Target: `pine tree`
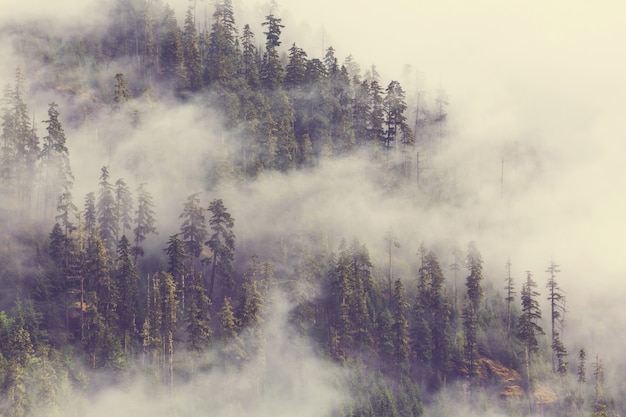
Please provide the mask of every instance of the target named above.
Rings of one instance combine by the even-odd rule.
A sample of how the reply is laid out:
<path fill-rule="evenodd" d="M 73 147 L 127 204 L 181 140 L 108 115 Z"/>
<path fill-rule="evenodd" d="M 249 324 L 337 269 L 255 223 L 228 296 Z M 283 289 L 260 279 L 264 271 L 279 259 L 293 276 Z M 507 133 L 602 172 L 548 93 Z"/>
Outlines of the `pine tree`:
<path fill-rule="evenodd" d="M 195 273 L 197 260 L 202 251 L 203 243 L 208 235 L 206 227 L 206 220 L 204 215 L 204 211 L 200 205 L 198 193 L 189 196 L 184 206 L 183 211 L 179 217 L 184 219 L 181 229 L 182 239 L 185 246 L 185 250 L 190 259 L 190 271 L 193 276 Z"/>
<path fill-rule="evenodd" d="M 206 80 L 208 84 L 215 83 L 215 82 L 227 87 L 235 86 L 238 55 L 237 44 L 237 32 L 232 4 L 230 0 L 221 0 L 216 3 L 213 19 L 214 19 L 209 39 L 208 51 L 205 70 L 207 75 Z"/>
<path fill-rule="evenodd" d="M 408 333 L 408 322 L 406 318 L 407 303 L 405 299 L 405 289 L 399 277 L 394 283 L 394 288 L 392 300 L 393 310 L 393 319 L 392 330 L 394 337 L 394 343 L 393 366 L 396 377 L 400 378 L 408 373 L 408 361 L 410 350 L 410 339 Z"/>
<path fill-rule="evenodd" d="M 505 285 L 504 289 L 506 293 L 505 300 L 507 304 L 506 320 L 507 326 L 507 337 L 510 337 L 511 321 L 511 306 L 515 299 L 515 293 L 514 280 L 511 274 L 511 262 L 508 258 L 506 266 L 507 275 L 505 279 Z"/>
<path fill-rule="evenodd" d="M 584 348 L 580 348 L 578 356 L 577 371 L 577 381 L 579 388 L 579 395 L 582 399 L 583 391 L 583 385 L 587 382 L 586 375 L 586 352 Z"/>
<path fill-rule="evenodd" d="M 201 352 L 209 346 L 212 334 L 210 326 L 210 308 L 211 302 L 206 293 L 202 277 L 200 273 L 196 273 L 191 276 L 191 281 L 186 293 L 186 308 L 185 317 L 187 325 L 187 349 L 194 352 Z"/>
<path fill-rule="evenodd" d="M 127 356 L 129 351 L 132 355 L 132 345 L 129 346 L 129 338 L 131 343 L 133 338 L 137 335 L 137 325 L 136 321 L 138 313 L 137 307 L 138 303 L 138 276 L 132 259 L 130 243 L 124 234 L 117 245 L 117 256 L 115 268 L 115 274 L 116 286 L 119 291 L 119 303 L 116 307 L 117 313 L 119 317 L 119 326 L 122 333 L 122 345 Z"/>
<path fill-rule="evenodd" d="M 199 39 L 196 28 L 193 9 L 190 5 L 187 10 L 184 26 L 182 41 L 184 64 L 187 83 L 187 87 L 190 91 L 195 92 L 199 91 L 202 87 L 203 82 L 202 71 L 202 66 L 199 43 Z"/>
<path fill-rule="evenodd" d="M 263 32 L 266 36 L 266 48 L 261 69 L 261 81 L 263 86 L 269 90 L 276 90 L 281 86 L 284 75 L 284 70 L 280 61 L 277 49 L 281 44 L 280 40 L 281 30 L 285 26 L 281 24 L 281 19 L 276 17 L 271 13 L 261 25 L 267 27 L 267 32 Z"/>
<path fill-rule="evenodd" d="M 538 352 L 539 348 L 537 336 L 545 333 L 538 323 L 541 318 L 541 312 L 537 298 L 540 294 L 535 290 L 536 284 L 532 278 L 532 273 L 527 270 L 527 275 L 520 294 L 521 302 L 521 314 L 518 321 L 517 334 L 524 345 L 525 349 L 525 359 L 528 389 L 529 393 L 531 389 L 531 384 L 530 365 L 532 356 Z"/>
<path fill-rule="evenodd" d="M 232 287 L 234 283 L 233 278 L 233 263 L 235 248 L 235 236 L 232 230 L 234 226 L 234 220 L 228 212 L 221 199 L 215 199 L 209 204 L 208 211 L 212 214 L 209 220 L 209 224 L 211 231 L 211 236 L 205 243 L 210 249 L 212 253 L 210 282 L 208 292 L 209 299 L 213 299 L 213 295 L 215 279 L 218 276 L 222 281 L 222 286 Z"/>
<path fill-rule="evenodd" d="M 483 278 L 482 273 L 482 258 L 474 242 L 469 244 L 466 256 L 466 267 L 470 273 L 466 280 L 467 293 L 465 299 L 465 304 L 462 316 L 465 341 L 464 348 L 466 362 L 468 366 L 470 377 L 477 377 L 479 356 L 478 347 L 478 318 L 481 310 L 484 293 L 481 284 Z"/>
<path fill-rule="evenodd" d="M 84 228 L 87 234 L 88 238 L 88 245 L 96 234 L 97 228 L 97 218 L 95 198 L 95 195 L 92 191 L 85 196 L 84 205 Z"/>
<path fill-rule="evenodd" d="M 113 186 L 109 181 L 110 177 L 107 166 L 102 166 L 99 185 L 100 186 L 97 205 L 97 217 L 100 236 L 106 248 L 113 252 L 116 243 L 115 238 L 117 234 L 118 224 L 118 220 L 116 216 L 116 207 L 114 190 Z"/>
<path fill-rule="evenodd" d="M 243 27 L 243 32 L 241 37 L 242 55 L 242 74 L 244 79 L 249 87 L 254 90 L 258 89 L 260 85 L 260 80 L 258 60 L 258 52 L 256 47 L 254 44 L 254 34 L 251 30 L 249 25 L 247 24 Z"/>
<path fill-rule="evenodd" d="M 137 191 L 137 209 L 135 212 L 135 227 L 133 231 L 134 235 L 134 247 L 131 249 L 136 263 L 138 256 L 143 256 L 144 252 L 141 246 L 142 242 L 146 239 L 149 234 L 158 234 L 156 227 L 156 221 L 152 196 L 146 189 L 144 184 L 140 184 Z"/>
<path fill-rule="evenodd" d="M 185 77 L 185 73 L 182 32 L 176 20 L 174 10 L 167 4 L 164 11 L 162 27 L 163 32 L 160 36 L 159 47 L 159 66 L 164 78 L 178 88 L 181 88 L 184 83 Z"/>
<path fill-rule="evenodd" d="M 567 352 L 560 338 L 560 334 L 563 330 L 564 325 L 565 303 L 565 297 L 556 280 L 556 274 L 560 272 L 558 265 L 551 261 L 546 271 L 550 274 L 546 286 L 548 289 L 548 300 L 550 304 L 551 320 L 551 336 L 552 358 L 552 371 L 562 373 L 566 371 L 566 364 L 564 361 L 565 356 L 567 356 Z"/>
<path fill-rule="evenodd" d="M 369 86 L 370 104 L 368 127 L 368 133 L 369 141 L 375 143 L 385 143 L 384 116 L 382 89 L 377 81 L 372 81 Z"/>
<path fill-rule="evenodd" d="M 177 285 L 177 291 L 178 297 L 181 301 L 182 308 L 185 309 L 184 299 L 186 271 L 185 261 L 187 257 L 183 241 L 180 238 L 178 233 L 174 235 L 170 236 L 165 251 L 168 257 L 168 267 L 167 272 L 171 274 Z"/>
<path fill-rule="evenodd" d="M 69 152 L 66 146 L 66 140 L 64 131 L 59 120 L 59 113 L 56 108 L 59 106 L 53 102 L 49 104 L 48 115 L 49 119 L 43 122 L 47 124 L 46 129 L 48 133 L 44 140 L 40 155 L 42 174 L 43 178 L 42 185 L 44 197 L 44 216 L 46 216 L 50 207 L 64 191 L 72 188 L 74 178 L 71 171 L 69 157 Z"/>
<path fill-rule="evenodd" d="M 132 197 L 129 189 L 125 181 L 120 178 L 115 182 L 115 216 L 119 222 L 116 228 L 116 241 L 120 238 L 120 233 L 123 235 L 130 231 L 132 219 L 131 215 L 132 211 Z"/>
<path fill-rule="evenodd" d="M 407 107 L 405 99 L 405 93 L 398 81 L 391 81 L 387 87 L 385 96 L 383 100 L 383 106 L 385 130 L 385 134 L 383 138 L 383 144 L 385 148 L 389 149 L 392 143 L 400 143 L 405 146 L 414 144 L 414 139 L 413 134 L 407 123 L 405 114 Z"/>
<path fill-rule="evenodd" d="M 115 76 L 116 82 L 114 90 L 113 105 L 113 111 L 118 112 L 122 110 L 133 97 L 128 86 L 128 82 L 125 77 L 123 73 L 117 73 Z"/>
<path fill-rule="evenodd" d="M 286 67 L 284 82 L 285 89 L 295 89 L 299 88 L 304 84 L 307 66 L 307 53 L 301 48 L 297 47 L 295 42 L 289 50 L 289 62 Z"/>

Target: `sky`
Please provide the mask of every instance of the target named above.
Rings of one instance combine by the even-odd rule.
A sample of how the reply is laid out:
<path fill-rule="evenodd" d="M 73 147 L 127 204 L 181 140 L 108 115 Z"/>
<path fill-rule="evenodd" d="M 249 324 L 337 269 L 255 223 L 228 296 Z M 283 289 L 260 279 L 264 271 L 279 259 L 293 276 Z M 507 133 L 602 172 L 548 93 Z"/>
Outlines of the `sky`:
<path fill-rule="evenodd" d="M 282 38 L 285 52 L 295 41 L 313 57 L 322 57 L 324 48 L 333 45 L 340 60 L 351 54 L 364 70 L 374 63 L 384 80 L 401 79 L 411 98 L 420 89 L 432 100 L 437 88 L 444 88 L 449 98 L 449 149 L 431 163 L 455 171 L 458 185 L 470 196 L 461 210 L 451 209 L 447 212 L 420 212 L 422 224 L 406 228 L 416 216 L 403 199 L 391 199 L 372 210 L 372 199 L 379 198 L 369 182 L 353 186 L 367 169 L 359 162 L 343 166 L 329 165 L 321 183 L 313 184 L 301 175 L 262 179 L 248 195 L 260 204 L 237 204 L 236 190 L 228 192 L 238 217 L 257 215 L 259 224 L 287 206 L 285 198 L 298 208 L 293 191 L 301 190 L 299 196 L 316 195 L 319 200 L 335 202 L 314 212 L 311 217 L 347 224 L 345 232 L 359 231 L 363 242 L 375 248 L 374 237 L 393 227 L 415 249 L 421 237 L 431 243 L 452 235 L 478 240 L 492 281 L 498 286 L 507 257 L 511 256 L 517 282 L 521 282 L 526 270 L 532 270 L 542 289 L 547 265 L 551 258 L 561 265 L 561 286 L 567 291 L 572 321 L 567 331 L 572 343 L 593 343 L 608 356 L 620 356 L 623 340 L 601 346 L 593 340 L 605 340 L 626 326 L 622 297 L 626 292 L 626 261 L 622 243 L 626 235 L 626 135 L 623 98 L 626 94 L 626 4 L 620 1 L 457 0 L 425 1 L 281 0 L 278 11 L 285 25 Z M 83 1 L 0 0 L 4 17 L 23 21 L 43 16 L 56 22 L 98 20 Z M 257 40 L 262 36 L 258 19 L 269 11 L 268 2 L 234 0 L 237 24 L 256 24 Z M 174 131 L 195 116 L 183 110 L 168 110 Z M 188 1 L 172 1 L 181 15 Z M 249 213 L 246 209 L 269 206 L 265 213 Z M 350 203 L 359 208 L 357 213 L 344 209 Z M 282 215 L 299 217 L 295 208 Z M 5 75 L 13 72 L 13 66 L 0 70 Z M 499 182 L 503 179 L 505 199 L 501 195 Z M 283 183 L 276 191 L 276 181 Z"/>

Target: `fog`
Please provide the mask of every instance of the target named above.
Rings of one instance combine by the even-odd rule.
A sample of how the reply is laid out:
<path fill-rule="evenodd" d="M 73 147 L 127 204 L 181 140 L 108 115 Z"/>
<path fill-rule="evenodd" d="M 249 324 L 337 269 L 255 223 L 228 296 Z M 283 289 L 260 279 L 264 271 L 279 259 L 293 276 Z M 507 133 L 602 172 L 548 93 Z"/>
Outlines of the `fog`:
<path fill-rule="evenodd" d="M 279 10 L 284 22 L 283 52 L 295 41 L 313 57 L 321 57 L 324 48 L 333 45 L 340 60 L 351 54 L 364 70 L 374 63 L 384 80 L 401 79 L 413 101 L 421 89 L 432 102 L 437 88 L 444 88 L 449 97 L 447 134 L 440 153 L 424 156 L 424 185 L 411 180 L 386 190 L 373 162 L 361 155 L 321 162 L 319 167 L 287 174 L 267 173 L 252 183 L 228 185 L 207 192 L 204 167 L 215 165 L 228 142 L 238 138 L 220 134 L 220 118 L 191 104 L 172 108 L 161 102 L 147 111 L 141 128 L 111 150 L 104 149 L 93 126 L 106 124 L 107 117 L 93 125 L 66 130 L 76 182 L 74 193 L 78 201 L 96 186 L 100 166 L 109 164 L 112 178 L 124 177 L 136 183 L 147 182 L 157 204 L 159 236 L 152 243 L 157 246 L 179 227 L 178 217 L 186 196 L 201 191 L 203 204 L 216 197 L 222 198 L 236 220 L 236 234 L 249 248 L 261 243 L 259 238 L 319 229 L 325 233 L 333 250 L 342 238 L 356 238 L 368 246 L 381 277 L 386 267 L 385 236 L 392 230 L 401 246 L 394 255 L 398 275 L 408 282 L 419 243 L 437 248 L 444 266 L 452 246 L 475 241 L 485 261 L 485 278 L 497 288 L 504 287 L 505 263 L 510 257 L 516 282 L 520 284 L 527 270 L 532 271 L 542 293 L 548 276 L 544 271 L 552 259 L 561 266 L 558 281 L 568 297 L 564 341 L 572 356 L 581 347 L 615 365 L 626 365 L 623 355 L 625 319 L 623 295 L 626 291 L 626 262 L 622 242 L 626 234 L 626 147 L 622 98 L 626 95 L 626 52 L 621 44 L 626 37 L 625 8 L 619 1 L 585 2 L 494 1 L 370 2 L 319 0 L 315 2 L 282 1 Z M 55 2 L 0 0 L 0 10 L 11 10 L 0 21 L 44 19 L 59 30 L 69 24 L 98 24 L 99 18 L 88 2 L 67 1 Z M 300 387 L 303 391 L 293 398 L 323 398 L 322 404 L 337 405 L 338 398 L 326 384 L 330 377 L 324 374 Z M 262 16 L 270 6 L 265 2 L 235 1 L 237 26 L 250 22 L 247 16 Z M 321 371 L 312 353 L 310 362 L 293 360 L 288 366 L 300 366 L 297 372 Z M 12 81 L 14 66 L 23 63 L 6 60 L 0 71 L 2 85 Z M 105 393 L 100 402 L 133 397 L 134 391 Z M 285 415 L 299 405 L 295 401 L 284 410 L 265 409 L 261 415 Z M 449 201 L 431 202 L 438 189 L 453 196 Z M 8 42 L 1 43 L 3 56 L 11 56 Z M 63 101 L 62 95 L 32 102 Z M 214 384 L 214 374 L 198 386 Z M 188 2 L 178 1 L 178 14 Z M 109 71 L 113 85 L 115 62 Z M 230 409 L 214 415 L 233 415 Z M 262 29 L 255 29 L 259 41 Z M 436 178 L 444 185 L 437 189 Z"/>

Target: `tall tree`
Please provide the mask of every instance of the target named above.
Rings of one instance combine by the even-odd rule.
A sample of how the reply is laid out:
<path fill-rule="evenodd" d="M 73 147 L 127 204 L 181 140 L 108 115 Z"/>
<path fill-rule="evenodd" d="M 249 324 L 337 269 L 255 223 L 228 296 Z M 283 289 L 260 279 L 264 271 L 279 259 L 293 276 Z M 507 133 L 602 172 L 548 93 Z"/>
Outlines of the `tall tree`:
<path fill-rule="evenodd" d="M 554 261 L 550 261 L 549 265 L 546 271 L 549 275 L 546 286 L 548 290 L 548 300 L 550 304 L 551 322 L 551 336 L 552 358 L 552 368 L 553 372 L 562 372 L 566 367 L 564 362 L 564 358 L 567 354 L 560 337 L 564 326 L 565 302 L 565 297 L 556 280 L 556 276 L 560 271 L 559 266 Z"/>
<path fill-rule="evenodd" d="M 539 324 L 541 317 L 541 312 L 537 298 L 540 294 L 535 290 L 536 284 L 532 277 L 532 273 L 527 271 L 525 280 L 520 294 L 521 302 L 521 314 L 518 321 L 517 334 L 524 345 L 525 351 L 525 361 L 528 392 L 531 392 L 531 378 L 530 367 L 532 356 L 538 352 L 539 346 L 537 336 L 545 333 Z"/>
<path fill-rule="evenodd" d="M 202 70 L 202 66 L 199 43 L 199 39 L 194 18 L 193 8 L 190 5 L 187 10 L 184 26 L 182 41 L 183 53 L 185 70 L 187 83 L 187 87 L 190 91 L 195 92 L 199 91 L 202 87 L 203 83 Z"/>
<path fill-rule="evenodd" d="M 206 292 L 202 277 L 200 273 L 196 273 L 191 276 L 191 282 L 187 289 L 186 298 L 186 308 L 185 317 L 187 325 L 187 349 L 194 352 L 200 352 L 208 347 L 211 341 L 212 333 L 210 326 L 210 308 L 211 302 Z"/>
<path fill-rule="evenodd" d="M 408 360 L 410 352 L 410 340 L 408 332 L 408 321 L 406 317 L 406 311 L 408 307 L 405 297 L 405 289 L 399 277 L 394 283 L 394 288 L 392 300 L 393 310 L 393 319 L 392 330 L 394 338 L 394 343 L 393 366 L 396 377 L 400 378 L 404 376 L 408 373 Z"/>
<path fill-rule="evenodd" d="M 216 3 L 213 18 L 213 23 L 211 27 L 205 71 L 207 75 L 206 80 L 208 84 L 216 82 L 224 86 L 232 87 L 236 79 L 236 74 L 238 56 L 237 43 L 237 31 L 235 23 L 234 14 L 231 0 L 220 0 Z"/>
<path fill-rule="evenodd" d="M 134 235 L 134 247 L 131 249 L 136 263 L 138 256 L 143 256 L 144 252 L 141 246 L 142 242 L 146 239 L 149 234 L 157 234 L 156 221 L 152 196 L 145 187 L 145 184 L 140 184 L 137 191 L 137 209 L 135 212 L 135 227 L 133 231 Z"/>
<path fill-rule="evenodd" d="M 112 252 L 116 244 L 115 237 L 117 234 L 118 224 L 118 220 L 116 216 L 116 209 L 115 194 L 113 186 L 110 182 L 110 175 L 107 166 L 103 166 L 101 169 L 97 207 L 97 217 L 100 237 L 105 247 Z"/>
<path fill-rule="evenodd" d="M 235 248 L 235 236 L 233 230 L 234 224 L 234 220 L 228 212 L 221 199 L 214 199 L 209 205 L 208 210 L 211 214 L 209 221 L 209 226 L 211 230 L 211 235 L 209 239 L 205 244 L 210 248 L 212 254 L 210 278 L 208 293 L 209 298 L 213 300 L 214 283 L 217 276 L 222 280 L 222 284 L 230 287 L 234 284 L 233 277 L 233 263 Z"/>
<path fill-rule="evenodd" d="M 184 219 L 181 228 L 182 239 L 185 246 L 185 250 L 190 259 L 190 272 L 193 277 L 195 273 L 197 261 L 202 252 L 202 248 L 208 234 L 204 212 L 200 204 L 198 193 L 189 196 L 181 214 L 179 218 Z"/>
<path fill-rule="evenodd" d="M 57 109 L 58 105 L 53 102 L 49 104 L 48 113 L 48 120 L 44 121 L 47 125 L 46 129 L 49 134 L 43 138 L 43 145 L 39 157 L 41 161 L 41 166 L 43 179 L 42 183 L 44 199 L 44 215 L 48 215 L 48 210 L 57 200 L 64 190 L 68 190 L 72 187 L 74 178 L 72 174 L 70 166 L 69 153 L 66 143 L 65 133 L 59 120 L 59 113 Z"/>
<path fill-rule="evenodd" d="M 123 235 L 131 231 L 132 216 L 132 196 L 127 184 L 121 177 L 115 184 L 115 216 L 118 220 L 118 224 L 116 228 L 116 241 L 120 238 L 120 233 Z"/>
<path fill-rule="evenodd" d="M 510 337 L 511 321 L 511 308 L 512 304 L 515 300 L 515 291 L 514 280 L 511 274 L 511 262 L 509 258 L 505 266 L 506 270 L 505 286 L 504 288 L 506 295 L 505 300 L 507 304 L 506 318 L 507 328 L 507 337 Z"/>
<path fill-rule="evenodd" d="M 118 112 L 124 108 L 127 104 L 133 97 L 128 86 L 128 82 L 125 77 L 123 73 L 117 73 L 115 76 L 116 82 L 114 90 L 113 105 L 113 111 Z"/>
<path fill-rule="evenodd" d="M 477 376 L 479 355 L 478 348 L 478 319 L 482 306 L 482 302 L 484 294 L 481 283 L 483 279 L 482 272 L 482 258 L 474 242 L 471 242 L 468 246 L 468 250 L 466 256 L 466 267 L 470 273 L 466 279 L 466 286 L 467 292 L 465 298 L 465 305 L 463 311 L 463 326 L 465 339 L 464 344 L 465 359 L 468 366 L 469 372 L 472 378 Z"/>
<path fill-rule="evenodd" d="M 281 43 L 280 39 L 281 31 L 284 27 L 281 23 L 282 19 L 276 17 L 271 13 L 261 25 L 268 28 L 264 33 L 266 36 L 266 48 L 261 69 L 261 81 L 263 86 L 270 90 L 275 90 L 279 88 L 282 83 L 284 75 L 284 70 L 280 61 L 277 49 Z"/>
<path fill-rule="evenodd" d="M 168 267 L 167 272 L 171 274 L 177 286 L 178 297 L 181 302 L 183 310 L 185 309 L 184 299 L 186 270 L 185 263 L 187 256 L 183 242 L 180 238 L 178 233 L 174 235 L 170 236 L 165 249 L 168 259 Z"/>
<path fill-rule="evenodd" d="M 117 256 L 114 275 L 117 287 L 119 291 L 119 303 L 116 308 L 119 318 L 119 326 L 122 333 L 122 345 L 126 354 L 133 354 L 132 343 L 133 338 L 137 336 L 137 325 L 136 321 L 138 313 L 138 276 L 132 258 L 130 243 L 124 234 L 122 236 L 117 246 Z"/>
<path fill-rule="evenodd" d="M 260 85 L 260 77 L 258 61 L 258 51 L 254 43 L 254 34 L 247 23 L 243 28 L 243 32 L 241 37 L 242 55 L 242 75 L 247 84 L 251 89 L 256 90 Z"/>
<path fill-rule="evenodd" d="M 162 31 L 159 42 L 159 64 L 161 72 L 166 81 L 178 88 L 182 88 L 186 76 L 185 74 L 182 32 L 177 22 L 174 10 L 167 4 L 164 11 L 162 26 Z"/>
<path fill-rule="evenodd" d="M 389 149 L 392 143 L 396 143 L 400 142 L 404 146 L 413 144 L 414 140 L 411 130 L 407 122 L 405 113 L 407 108 L 405 97 L 405 93 L 398 81 L 391 81 L 387 87 L 385 96 L 383 100 L 384 121 L 385 127 L 385 134 L 383 138 L 383 144 L 385 148 Z"/>

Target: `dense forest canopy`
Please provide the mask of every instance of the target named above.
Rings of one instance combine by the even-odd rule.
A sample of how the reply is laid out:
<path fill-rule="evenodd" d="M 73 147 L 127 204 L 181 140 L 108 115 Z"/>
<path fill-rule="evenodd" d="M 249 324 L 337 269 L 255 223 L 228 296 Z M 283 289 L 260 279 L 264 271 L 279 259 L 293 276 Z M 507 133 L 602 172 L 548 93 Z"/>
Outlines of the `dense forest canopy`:
<path fill-rule="evenodd" d="M 296 35 L 276 2 L 239 15 L 232 0 L 171 4 L 158 0 L 118 0 L 100 3 L 97 17 L 44 19 L 36 12 L 2 20 L 3 86 L 0 110 L 0 414 L 10 416 L 94 414 L 102 409 L 124 416 L 136 408 L 158 415 L 186 415 L 212 410 L 214 415 L 281 415 L 303 410 L 312 415 L 353 416 L 407 416 L 495 412 L 510 415 L 618 415 L 626 412 L 620 343 L 609 342 L 602 321 L 618 304 L 579 283 L 590 276 L 621 273 L 599 263 L 580 235 L 603 238 L 581 219 L 600 220 L 593 206 L 572 204 L 570 177 L 557 174 L 568 166 L 554 144 L 513 135 L 501 140 L 479 138 L 478 122 L 467 119 L 468 100 L 458 105 L 442 83 L 431 89 L 413 68 L 406 66 L 395 80 L 374 64 L 365 64 L 323 39 L 322 48 Z"/>

